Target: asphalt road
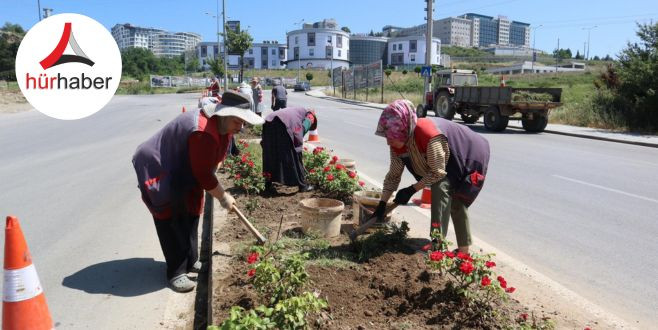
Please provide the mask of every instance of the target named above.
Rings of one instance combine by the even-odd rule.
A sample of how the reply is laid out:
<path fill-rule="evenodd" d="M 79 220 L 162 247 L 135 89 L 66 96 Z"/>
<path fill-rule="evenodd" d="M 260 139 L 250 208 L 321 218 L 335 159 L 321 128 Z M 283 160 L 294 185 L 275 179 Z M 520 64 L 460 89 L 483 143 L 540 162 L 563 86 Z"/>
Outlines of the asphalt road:
<path fill-rule="evenodd" d="M 0 215 L 16 214 L 20 219 L 54 319 L 61 329 L 96 328 L 100 329 L 157 328 L 173 295 L 165 286 L 164 264 L 152 220 L 140 200 L 130 160 L 137 145 L 177 115 L 184 104 L 189 110 L 196 102 L 196 95 L 162 95 L 158 96 L 119 96 L 97 114 L 79 121 L 60 121 L 48 118 L 35 111 L 0 116 Z M 658 242 L 654 239 L 658 234 L 658 179 L 654 173 L 658 166 L 658 149 L 546 134 L 533 135 L 511 130 L 491 135 L 479 125 L 472 128 L 484 135 L 491 143 L 492 155 L 485 189 L 471 209 L 473 234 L 606 309 L 641 327 L 648 327 L 658 321 L 655 312 L 658 308 Z M 380 111 L 306 96 L 290 92 L 289 106 L 302 105 L 318 109 L 320 138 L 343 157 L 356 159 L 359 172 L 381 182 L 388 168 L 388 154 L 384 139 L 373 135 Z M 414 182 L 406 173 L 402 185 Z"/>
<path fill-rule="evenodd" d="M 658 149 L 551 134 L 528 134 L 519 130 L 508 130 L 502 133 L 490 133 L 480 125 L 470 125 L 474 130 L 482 134 L 489 140 L 492 152 L 485 188 L 470 209 L 472 229 L 474 235 L 632 324 L 644 328 L 653 327 L 658 321 L 658 242 L 655 238 L 658 234 Z M 388 168 L 388 151 L 384 139 L 374 135 L 380 110 L 308 97 L 299 93 L 292 93 L 288 104 L 315 107 L 319 113 L 319 134 L 322 141 L 334 147 L 337 154 L 357 160 L 357 170 L 382 183 Z M 412 176 L 406 173 L 400 187 L 414 183 Z"/>

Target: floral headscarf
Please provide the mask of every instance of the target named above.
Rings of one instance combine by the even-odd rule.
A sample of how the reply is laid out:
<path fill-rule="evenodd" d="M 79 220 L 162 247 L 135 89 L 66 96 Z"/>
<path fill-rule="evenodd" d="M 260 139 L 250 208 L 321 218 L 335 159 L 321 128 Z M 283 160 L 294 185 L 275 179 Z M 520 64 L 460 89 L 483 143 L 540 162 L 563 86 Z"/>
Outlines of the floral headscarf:
<path fill-rule="evenodd" d="M 380 136 L 399 141 L 406 142 L 411 135 L 412 135 L 416 125 L 417 117 L 415 112 L 413 103 L 405 99 L 399 99 L 389 104 L 383 111 L 380 117 L 375 135 Z"/>

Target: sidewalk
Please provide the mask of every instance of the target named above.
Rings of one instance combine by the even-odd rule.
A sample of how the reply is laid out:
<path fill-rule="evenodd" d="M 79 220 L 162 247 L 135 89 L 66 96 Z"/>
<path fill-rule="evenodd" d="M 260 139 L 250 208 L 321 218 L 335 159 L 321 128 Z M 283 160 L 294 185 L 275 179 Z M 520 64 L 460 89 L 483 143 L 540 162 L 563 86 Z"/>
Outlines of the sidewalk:
<path fill-rule="evenodd" d="M 564 135 L 592 139 L 621 143 L 650 147 L 658 148 L 658 135 L 645 135 L 634 133 L 616 132 L 604 129 L 591 128 L 557 124 L 549 124 L 544 132 L 547 133 Z M 308 91 L 306 95 L 319 98 L 365 107 L 377 109 L 384 109 L 387 105 L 376 103 L 350 100 L 326 95 L 322 89 Z M 519 122 L 509 123 L 508 128 L 523 129 Z"/>

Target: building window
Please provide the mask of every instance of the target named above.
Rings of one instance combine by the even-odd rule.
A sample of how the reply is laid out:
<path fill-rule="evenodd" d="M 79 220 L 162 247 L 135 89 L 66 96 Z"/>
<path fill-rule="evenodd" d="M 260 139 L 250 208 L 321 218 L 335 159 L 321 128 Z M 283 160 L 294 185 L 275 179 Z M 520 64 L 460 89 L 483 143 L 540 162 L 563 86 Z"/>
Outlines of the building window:
<path fill-rule="evenodd" d="M 395 44 L 393 44 L 393 51 L 396 51 L 397 49 L 397 45 Z"/>
<path fill-rule="evenodd" d="M 404 64 L 404 53 L 393 53 L 395 54 L 391 54 L 391 64 L 394 65 L 399 65 Z"/>
<path fill-rule="evenodd" d="M 202 58 L 207 57 L 207 48 L 206 46 L 202 46 L 201 49 L 201 56 Z"/>
<path fill-rule="evenodd" d="M 299 58 L 299 47 L 294 47 L 294 59 L 298 60 Z"/>
<path fill-rule="evenodd" d="M 252 55 L 253 53 L 253 49 L 249 49 L 248 52 L 249 55 Z"/>
<path fill-rule="evenodd" d="M 272 49 L 271 52 L 272 55 L 276 55 L 276 49 Z"/>
<path fill-rule="evenodd" d="M 410 60 L 411 62 L 415 62 L 415 54 L 410 54 Z"/>
<path fill-rule="evenodd" d="M 267 63 L 268 63 L 266 59 L 265 59 L 263 60 L 262 61 L 262 68 L 267 68 Z"/>
<path fill-rule="evenodd" d="M 271 66 L 274 67 L 276 67 L 276 60 L 272 60 L 271 62 Z"/>
<path fill-rule="evenodd" d="M 285 53 L 285 48 L 281 47 L 279 49 L 279 59 L 284 59 Z"/>
<path fill-rule="evenodd" d="M 307 33 L 307 46 L 315 46 L 315 33 L 311 32 L 309 33 Z"/>
<path fill-rule="evenodd" d="M 337 55 L 337 57 L 341 57 L 341 51 L 339 48 Z"/>
<path fill-rule="evenodd" d="M 412 52 L 416 52 L 417 50 L 417 40 L 410 40 L 410 48 L 409 46 L 410 50 L 408 51 Z"/>
<path fill-rule="evenodd" d="M 295 44 L 299 44 L 298 43 L 299 40 L 297 39 L 299 39 L 298 36 L 295 36 Z"/>
<path fill-rule="evenodd" d="M 403 44 L 401 43 L 399 44 L 398 45 L 398 50 L 401 50 L 399 51 L 403 50 Z"/>
<path fill-rule="evenodd" d="M 314 50 L 313 48 L 309 48 L 309 56 L 312 57 L 314 56 Z"/>
<path fill-rule="evenodd" d="M 331 58 L 332 56 L 332 47 L 330 46 L 326 46 L 326 58 Z"/>
<path fill-rule="evenodd" d="M 328 36 L 327 38 L 327 42 L 328 44 L 332 44 L 332 36 Z"/>
<path fill-rule="evenodd" d="M 261 54 L 264 56 L 267 56 L 267 48 L 262 48 L 261 50 Z"/>
<path fill-rule="evenodd" d="M 335 38 L 337 38 L 337 46 L 338 48 L 342 48 L 342 36 L 339 35 Z"/>

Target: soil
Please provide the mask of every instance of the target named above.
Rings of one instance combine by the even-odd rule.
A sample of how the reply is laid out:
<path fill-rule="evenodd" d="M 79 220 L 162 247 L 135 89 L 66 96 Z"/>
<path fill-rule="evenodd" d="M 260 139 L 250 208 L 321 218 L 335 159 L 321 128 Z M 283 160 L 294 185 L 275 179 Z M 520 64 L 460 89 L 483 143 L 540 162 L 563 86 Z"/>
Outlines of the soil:
<path fill-rule="evenodd" d="M 243 139 L 247 140 L 256 139 L 260 139 L 261 135 L 254 132 L 251 126 L 247 125 L 246 125 L 240 133 L 236 135 L 236 139 Z"/>
<path fill-rule="evenodd" d="M 367 258 L 359 260 L 358 256 L 346 235 L 342 232 L 339 237 L 329 240 L 331 245 L 325 253 L 339 259 L 346 259 L 352 261 L 337 265 L 332 264 L 308 263 L 307 270 L 311 277 L 310 289 L 316 290 L 329 304 L 329 308 L 321 313 L 307 316 L 309 323 L 313 329 L 385 329 L 498 328 L 515 323 L 518 316 L 523 313 L 533 313 L 513 299 L 495 304 L 497 319 L 482 317 L 474 314 L 474 309 L 466 307 L 460 299 L 445 288 L 445 281 L 436 274 L 428 273 L 424 264 L 423 255 L 411 244 L 389 244 L 386 240 L 370 246 L 372 250 Z M 262 304 L 245 275 L 249 268 L 239 250 L 256 242 L 240 222 L 230 216 L 223 230 L 214 234 L 216 241 L 230 242 L 234 253 L 229 265 L 230 273 L 222 278 L 215 276 L 213 310 L 213 320 L 218 323 L 227 318 L 231 306 L 240 306 L 248 310 Z M 271 241 L 276 241 L 277 237 L 297 231 L 301 213 L 298 202 L 304 198 L 324 197 L 318 192 L 297 193 L 297 187 L 278 187 L 278 194 L 248 197 L 233 188 L 229 188 L 241 209 L 259 230 Z M 352 205 L 345 206 L 343 224 L 352 223 Z M 246 207 L 248 199 L 258 200 L 258 207 L 248 214 Z M 230 187 L 230 182 L 224 178 L 222 184 Z M 538 311 L 534 315 L 544 317 L 543 311 Z"/>

